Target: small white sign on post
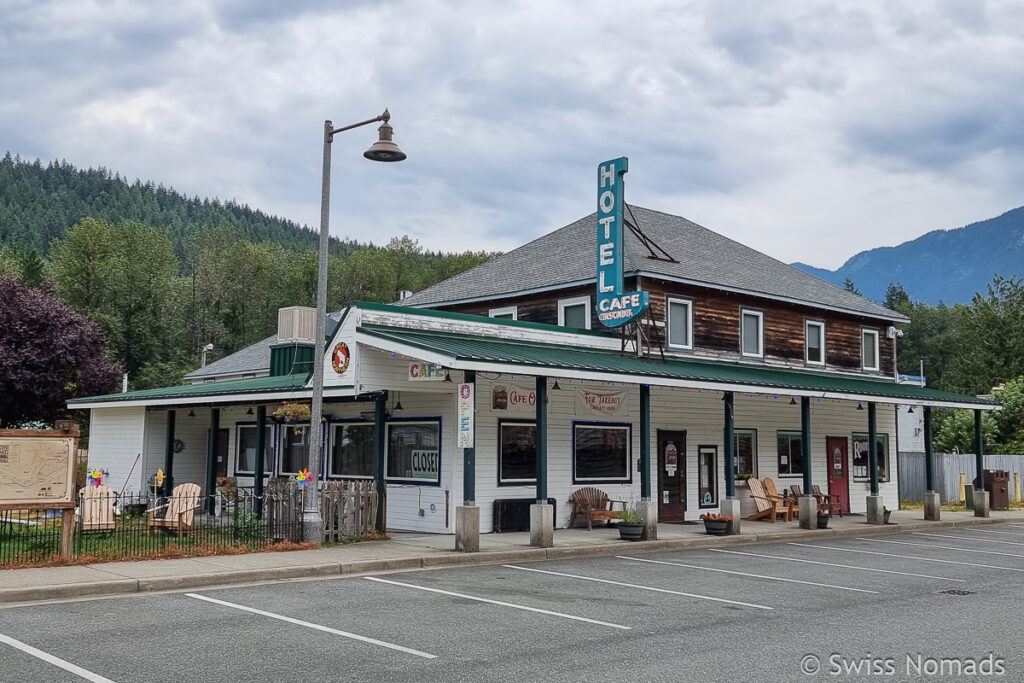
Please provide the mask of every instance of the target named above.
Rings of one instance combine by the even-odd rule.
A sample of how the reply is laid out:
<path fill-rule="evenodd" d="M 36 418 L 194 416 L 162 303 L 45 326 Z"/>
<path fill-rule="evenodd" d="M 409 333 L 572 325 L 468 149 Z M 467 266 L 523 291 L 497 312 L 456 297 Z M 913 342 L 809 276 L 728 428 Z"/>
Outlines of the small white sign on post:
<path fill-rule="evenodd" d="M 474 410 L 475 398 L 474 383 L 463 383 L 458 386 L 458 448 L 474 448 Z"/>

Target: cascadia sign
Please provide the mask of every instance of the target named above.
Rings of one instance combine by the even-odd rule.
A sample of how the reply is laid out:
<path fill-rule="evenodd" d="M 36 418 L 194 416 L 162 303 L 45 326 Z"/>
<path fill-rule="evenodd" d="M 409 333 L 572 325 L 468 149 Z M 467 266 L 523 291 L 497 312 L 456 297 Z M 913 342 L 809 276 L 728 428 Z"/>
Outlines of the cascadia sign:
<path fill-rule="evenodd" d="M 598 170 L 597 247 L 597 318 L 606 327 L 619 327 L 638 317 L 649 306 L 649 294 L 643 291 L 624 292 L 623 259 L 623 235 L 624 175 L 628 170 L 628 158 L 622 157 L 600 164 Z"/>

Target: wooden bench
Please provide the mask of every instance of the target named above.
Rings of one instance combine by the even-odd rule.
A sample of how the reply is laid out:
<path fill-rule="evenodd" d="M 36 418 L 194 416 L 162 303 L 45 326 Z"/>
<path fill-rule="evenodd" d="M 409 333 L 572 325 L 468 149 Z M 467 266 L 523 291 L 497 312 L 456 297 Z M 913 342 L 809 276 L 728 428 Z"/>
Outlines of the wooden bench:
<path fill-rule="evenodd" d="M 625 501 L 612 501 L 604 491 L 591 487 L 584 487 L 574 492 L 571 497 L 571 502 L 573 506 L 569 522 L 569 528 L 574 528 L 577 514 L 582 514 L 586 516 L 589 530 L 592 530 L 593 520 L 606 521 L 618 518 L 619 512 L 614 509 L 615 504 L 621 504 L 625 511 Z"/>

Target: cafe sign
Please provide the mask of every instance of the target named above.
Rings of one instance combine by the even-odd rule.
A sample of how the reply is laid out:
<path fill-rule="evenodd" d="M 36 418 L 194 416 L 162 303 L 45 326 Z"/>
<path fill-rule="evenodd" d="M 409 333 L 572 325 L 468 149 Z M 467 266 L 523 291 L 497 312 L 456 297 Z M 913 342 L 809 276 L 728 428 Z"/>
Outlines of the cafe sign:
<path fill-rule="evenodd" d="M 597 246 L 597 318 L 606 327 L 619 327 L 635 319 L 645 311 L 649 304 L 649 294 L 643 291 L 629 292 L 624 291 L 623 259 L 623 237 L 624 175 L 628 170 L 628 158 L 622 157 L 600 164 L 598 170 Z"/>
<path fill-rule="evenodd" d="M 429 363 L 410 363 L 408 369 L 408 374 L 407 379 L 410 381 L 443 381 L 446 373 L 445 368 L 439 364 Z"/>

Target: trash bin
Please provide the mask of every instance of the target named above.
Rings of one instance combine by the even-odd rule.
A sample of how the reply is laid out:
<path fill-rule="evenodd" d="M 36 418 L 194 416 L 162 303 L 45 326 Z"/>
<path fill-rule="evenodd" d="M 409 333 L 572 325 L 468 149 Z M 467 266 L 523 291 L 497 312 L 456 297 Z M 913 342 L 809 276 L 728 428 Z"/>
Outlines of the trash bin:
<path fill-rule="evenodd" d="M 974 488 L 973 484 L 967 484 L 964 486 L 965 492 L 965 505 L 968 510 L 974 509 L 974 499 L 973 494 L 974 492 Z"/>
<path fill-rule="evenodd" d="M 985 488 L 989 493 L 990 508 L 995 509 L 1009 509 L 1009 472 L 1004 470 L 984 470 L 984 478 Z"/>

